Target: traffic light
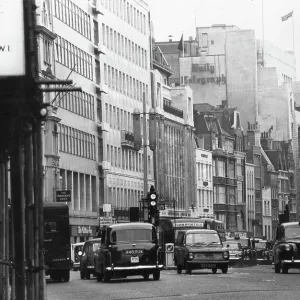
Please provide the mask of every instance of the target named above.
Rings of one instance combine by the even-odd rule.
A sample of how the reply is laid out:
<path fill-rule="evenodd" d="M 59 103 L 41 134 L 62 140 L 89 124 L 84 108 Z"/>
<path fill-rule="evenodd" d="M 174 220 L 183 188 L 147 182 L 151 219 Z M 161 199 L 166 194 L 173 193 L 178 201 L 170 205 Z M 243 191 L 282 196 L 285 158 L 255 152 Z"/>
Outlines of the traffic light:
<path fill-rule="evenodd" d="M 157 208 L 157 194 L 153 185 L 152 185 L 148 194 L 148 198 L 149 212 L 149 223 L 155 224 L 155 219 L 158 217 L 156 217 L 158 209 Z"/>

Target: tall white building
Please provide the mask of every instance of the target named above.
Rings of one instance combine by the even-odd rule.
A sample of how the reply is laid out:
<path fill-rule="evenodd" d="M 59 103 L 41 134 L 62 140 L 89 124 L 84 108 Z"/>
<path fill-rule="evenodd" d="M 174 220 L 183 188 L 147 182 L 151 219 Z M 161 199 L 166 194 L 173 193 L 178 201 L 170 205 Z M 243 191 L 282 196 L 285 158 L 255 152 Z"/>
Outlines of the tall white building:
<path fill-rule="evenodd" d="M 99 109 L 102 113 L 101 120 L 99 120 L 99 171 L 100 188 L 99 199 L 100 204 L 111 204 L 114 209 L 114 216 L 122 214 L 129 206 L 138 206 L 143 194 L 143 164 L 144 160 L 143 149 L 136 151 L 133 146 L 133 112 L 136 107 L 143 112 L 143 97 L 145 97 L 148 113 L 151 104 L 150 63 L 150 34 L 149 9 L 146 3 L 141 0 L 135 1 L 131 0 L 107 1 L 102 0 L 97 2 L 104 14 L 98 18 L 99 37 L 100 35 L 99 45 L 104 55 L 100 57 L 100 82 L 105 88 L 105 93 L 101 93 Z M 153 159 L 152 152 L 149 148 L 147 160 L 149 185 L 153 182 Z"/>
<path fill-rule="evenodd" d="M 138 200 L 142 197 L 143 185 L 143 150 L 138 152 L 133 149 L 132 116 L 135 107 L 142 111 L 143 91 L 149 108 L 150 100 L 150 77 L 149 12 L 148 5 L 144 1 L 56 0 L 37 0 L 37 11 L 40 77 L 47 79 L 72 79 L 75 87 L 81 87 L 83 92 L 72 92 L 50 93 L 44 95 L 44 101 L 51 104 L 45 128 L 44 155 L 45 201 L 57 201 L 56 193 L 60 190 L 67 190 L 71 192 L 70 210 L 71 242 L 83 241 L 95 235 L 99 224 L 99 211 L 103 204 L 111 204 L 113 209 L 111 213 L 116 215 L 119 210 L 128 210 L 128 206 L 138 206 Z M 152 152 L 148 150 L 149 185 L 153 177 Z"/>

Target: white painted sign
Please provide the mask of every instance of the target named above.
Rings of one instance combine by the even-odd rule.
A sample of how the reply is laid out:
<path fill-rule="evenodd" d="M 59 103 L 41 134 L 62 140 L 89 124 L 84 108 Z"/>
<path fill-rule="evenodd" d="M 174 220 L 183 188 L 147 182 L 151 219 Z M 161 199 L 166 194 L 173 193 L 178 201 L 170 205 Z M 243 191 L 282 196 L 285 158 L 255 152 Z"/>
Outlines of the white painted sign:
<path fill-rule="evenodd" d="M 23 4 L 23 0 L 0 0 L 0 76 L 18 76 L 25 75 L 25 56 L 24 33 L 24 25 Z"/>
<path fill-rule="evenodd" d="M 113 223 L 112 217 L 102 216 L 104 217 L 100 217 L 99 220 L 99 224 L 100 226 L 109 225 Z"/>
<path fill-rule="evenodd" d="M 111 204 L 103 204 L 103 212 L 111 212 Z"/>

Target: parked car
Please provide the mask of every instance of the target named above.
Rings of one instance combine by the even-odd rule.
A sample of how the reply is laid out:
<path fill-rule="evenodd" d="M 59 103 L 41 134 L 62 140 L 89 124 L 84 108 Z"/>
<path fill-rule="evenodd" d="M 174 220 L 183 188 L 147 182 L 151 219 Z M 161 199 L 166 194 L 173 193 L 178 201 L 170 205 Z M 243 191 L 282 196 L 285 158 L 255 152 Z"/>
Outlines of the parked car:
<path fill-rule="evenodd" d="M 81 252 L 82 253 L 84 242 L 79 242 L 81 243 L 77 243 L 71 244 L 71 259 L 73 263 L 73 270 L 75 271 L 79 270 L 80 264 L 80 255 L 77 253 Z"/>
<path fill-rule="evenodd" d="M 225 245 L 227 249 L 229 252 L 229 260 L 232 261 L 240 261 L 244 259 L 244 257 L 242 247 L 240 242 L 238 241 L 240 240 L 226 240 Z"/>
<path fill-rule="evenodd" d="M 92 239 L 85 242 L 83 248 L 80 259 L 80 278 L 83 279 L 90 279 L 90 275 L 94 275 L 95 276 L 94 268 L 95 254 L 96 250 L 100 248 L 101 238 L 95 238 L 97 239 Z"/>
<path fill-rule="evenodd" d="M 98 281 L 104 280 L 107 283 L 112 277 L 123 277 L 137 275 L 143 276 L 145 280 L 149 279 L 150 274 L 152 274 L 154 280 L 160 280 L 160 272 L 163 268 L 163 264 L 159 262 L 160 250 L 158 242 L 156 228 L 151 224 L 147 223 L 131 222 L 133 223 L 113 224 L 102 229 L 101 236 L 101 244 L 97 252 L 95 259 L 95 273 Z"/>
<path fill-rule="evenodd" d="M 300 268 L 300 222 L 287 222 L 282 224 L 277 227 L 275 242 L 273 250 L 273 256 L 275 273 L 279 273 L 282 269 L 282 273 L 288 273 L 288 270 L 292 268 Z"/>
<path fill-rule="evenodd" d="M 213 273 L 217 273 L 217 269 L 221 269 L 223 274 L 228 272 L 229 254 L 227 250 L 225 250 L 218 234 L 216 230 L 200 229 L 193 229 L 191 230 L 187 230 L 181 235 L 180 240 L 176 242 L 174 256 L 175 264 L 177 268 L 177 273 L 181 274 L 183 269 L 186 270 L 186 273 L 190 273 L 196 269 L 211 269 Z"/>

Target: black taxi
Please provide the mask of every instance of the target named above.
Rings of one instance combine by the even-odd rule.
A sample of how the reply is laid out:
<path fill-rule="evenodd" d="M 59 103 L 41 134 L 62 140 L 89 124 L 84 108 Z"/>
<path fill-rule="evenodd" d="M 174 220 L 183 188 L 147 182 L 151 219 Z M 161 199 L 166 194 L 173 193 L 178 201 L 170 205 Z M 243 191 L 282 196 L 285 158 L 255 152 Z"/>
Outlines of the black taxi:
<path fill-rule="evenodd" d="M 101 239 L 102 238 L 97 238 L 86 241 L 84 244 L 82 252 L 77 252 L 80 256 L 80 264 L 79 268 L 80 272 L 80 278 L 83 279 L 90 279 L 90 275 L 95 275 L 94 272 L 94 266 L 95 256 L 96 250 L 100 247 Z"/>
<path fill-rule="evenodd" d="M 104 282 L 108 282 L 112 277 L 122 277 L 138 275 L 143 276 L 145 280 L 149 279 L 150 274 L 152 274 L 154 280 L 160 280 L 160 272 L 163 268 L 163 264 L 159 263 L 159 253 L 160 249 L 158 243 L 156 229 L 152 224 L 146 223 L 133 222 L 131 223 L 113 224 L 106 227 L 101 231 L 101 244 L 97 252 L 95 264 L 95 273 L 98 281 L 104 280 Z"/>
<path fill-rule="evenodd" d="M 217 269 L 221 269 L 223 274 L 228 272 L 229 256 L 228 250 L 224 248 L 219 235 L 216 230 L 200 229 L 193 229 L 191 230 L 187 230 L 177 237 L 175 248 L 174 258 L 177 269 L 177 273 L 181 274 L 184 268 L 188 274 L 193 270 L 198 269 L 211 269 L 213 273 L 217 273 Z"/>
<path fill-rule="evenodd" d="M 283 273 L 288 273 L 288 270 L 292 268 L 300 268 L 300 222 L 287 222 L 283 223 L 277 227 L 276 236 L 273 248 L 273 259 L 274 263 L 275 273 L 280 273 L 281 269 Z"/>

